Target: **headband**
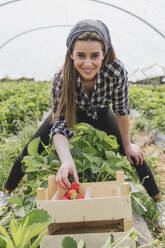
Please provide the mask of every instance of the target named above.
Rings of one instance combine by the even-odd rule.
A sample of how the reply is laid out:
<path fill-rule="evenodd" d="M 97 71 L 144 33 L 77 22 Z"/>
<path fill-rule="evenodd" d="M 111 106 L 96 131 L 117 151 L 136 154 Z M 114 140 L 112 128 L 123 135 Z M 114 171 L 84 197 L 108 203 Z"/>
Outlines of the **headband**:
<path fill-rule="evenodd" d="M 101 38 L 105 48 L 105 54 L 106 54 L 110 46 L 111 42 L 111 40 L 108 28 L 102 21 L 98 20 L 90 19 L 86 19 L 88 20 L 83 20 L 77 23 L 71 30 L 69 34 L 67 39 L 66 44 L 67 47 L 69 52 L 71 51 L 71 48 L 74 41 L 78 36 L 85 32 L 96 32 Z"/>

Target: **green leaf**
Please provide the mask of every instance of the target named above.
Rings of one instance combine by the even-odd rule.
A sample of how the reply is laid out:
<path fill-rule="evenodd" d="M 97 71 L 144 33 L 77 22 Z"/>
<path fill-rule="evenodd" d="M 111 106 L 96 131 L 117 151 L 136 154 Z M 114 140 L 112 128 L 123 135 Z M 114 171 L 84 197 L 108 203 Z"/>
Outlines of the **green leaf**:
<path fill-rule="evenodd" d="M 5 226 L 8 224 L 9 224 L 11 216 L 11 212 L 9 212 L 5 217 L 1 218 L 0 223 L 0 225 Z"/>
<path fill-rule="evenodd" d="M 62 244 L 62 248 L 79 248 L 77 246 L 77 242 L 72 238 L 68 236 L 67 236 L 63 239 Z"/>
<path fill-rule="evenodd" d="M 1 236 L 2 236 L 7 240 L 7 244 L 9 248 L 15 248 L 11 239 L 9 235 L 5 229 L 1 226 L 0 225 L 0 230 Z"/>
<path fill-rule="evenodd" d="M 25 211 L 24 206 L 20 206 L 22 207 L 16 207 L 14 210 L 15 217 L 16 216 L 21 217 L 21 218 L 25 216 Z"/>
<path fill-rule="evenodd" d="M 112 245 L 115 241 L 114 236 L 113 234 L 112 234 L 110 234 L 110 241 Z"/>
<path fill-rule="evenodd" d="M 99 172 L 100 167 L 96 164 L 92 164 L 91 163 L 90 168 L 93 174 L 95 174 Z"/>
<path fill-rule="evenodd" d="M 73 136 L 73 137 L 70 142 L 71 144 L 76 143 L 82 138 L 79 136 Z"/>
<path fill-rule="evenodd" d="M 138 237 L 138 233 L 135 228 L 133 228 L 129 231 L 129 235 L 131 238 L 132 239 L 137 241 Z"/>
<path fill-rule="evenodd" d="M 92 164 L 94 163 L 98 165 L 99 166 L 101 166 L 102 159 L 100 157 L 94 156 L 90 154 L 87 154 L 83 153 L 84 157 Z"/>
<path fill-rule="evenodd" d="M 60 161 L 57 159 L 53 159 L 55 160 L 51 160 L 49 163 L 50 166 L 54 167 L 58 167 L 59 169 L 60 165 Z"/>
<path fill-rule="evenodd" d="M 84 147 L 83 150 L 85 153 L 92 154 L 97 154 L 97 150 L 91 146 L 89 147 Z"/>
<path fill-rule="evenodd" d="M 34 210 L 28 214 L 24 217 L 22 219 L 20 222 L 20 226 L 21 224 L 22 226 L 26 224 L 25 233 L 26 233 L 26 237 L 25 237 L 27 241 L 32 239 L 34 237 L 40 233 L 44 231 L 51 222 L 52 220 L 50 216 L 49 216 L 47 212 L 41 209 L 42 210 Z"/>
<path fill-rule="evenodd" d="M 108 166 L 110 165 L 106 162 L 104 162 L 101 167 L 100 170 L 102 173 L 105 172 L 110 175 L 114 175 L 113 176 L 115 175 L 115 171 Z"/>
<path fill-rule="evenodd" d="M 140 216 L 144 215 L 147 210 L 144 205 L 140 202 L 140 199 L 136 197 L 132 194 L 131 195 L 131 200 L 133 212 L 137 215 Z"/>
<path fill-rule="evenodd" d="M 39 166 L 44 166 L 42 165 L 46 162 L 45 161 L 43 157 L 39 155 L 34 156 L 30 155 L 32 156 L 26 156 L 24 157 L 24 161 L 28 167 L 29 166 L 30 166 L 34 164 L 34 165 Z"/>
<path fill-rule="evenodd" d="M 5 199 L 10 203 L 15 204 L 18 206 L 22 206 L 23 202 L 21 198 L 20 200 L 20 197 L 9 197 Z"/>
<path fill-rule="evenodd" d="M 113 159 L 116 159 L 116 154 L 112 151 L 105 151 L 106 159 L 111 162 Z"/>
<path fill-rule="evenodd" d="M 47 211 L 41 209 L 39 210 L 34 210 L 32 211 L 23 218 L 22 219 L 20 223 L 21 223 L 21 224 L 25 222 L 28 217 L 28 225 L 30 225 L 38 223 L 49 223 L 51 222 L 51 218 L 47 212 Z"/>
<path fill-rule="evenodd" d="M 36 240 L 34 241 L 30 247 L 31 248 L 38 248 L 44 236 L 46 235 L 47 231 L 48 230 L 44 230 L 44 231 L 40 233 Z"/>
<path fill-rule="evenodd" d="M 7 247 L 7 243 L 5 238 L 4 237 L 0 235 L 0 248 L 6 248 Z"/>
<path fill-rule="evenodd" d="M 119 143 L 118 145 L 116 137 L 112 135 L 109 135 L 104 137 L 104 141 L 108 144 L 113 151 L 117 151 L 119 147 Z"/>
<path fill-rule="evenodd" d="M 78 243 L 78 244 L 77 248 L 86 248 L 86 246 L 83 240 L 80 240 Z"/>
<path fill-rule="evenodd" d="M 83 172 L 89 168 L 90 168 L 90 164 L 87 159 L 83 159 L 82 162 L 77 159 L 74 159 L 78 173 L 82 173 Z"/>
<path fill-rule="evenodd" d="M 51 222 L 47 223 L 46 222 L 44 223 L 35 223 L 31 225 L 27 225 L 26 232 L 28 231 L 27 236 L 27 240 L 30 240 L 37 235 L 42 232 L 46 230 L 46 229 L 50 223 Z"/>
<path fill-rule="evenodd" d="M 146 195 L 146 193 L 145 189 L 141 184 L 133 182 L 129 182 L 131 191 L 131 193 L 141 193 L 145 195 Z"/>
<path fill-rule="evenodd" d="M 47 169 L 47 165 L 46 165 L 43 157 L 41 156 L 25 156 L 23 160 L 23 161 L 25 164 L 25 172 L 27 173 L 32 172 L 36 172 L 41 170 L 45 170 Z"/>
<path fill-rule="evenodd" d="M 19 234 L 20 236 L 19 231 L 20 227 L 19 227 L 18 223 L 15 218 L 12 218 L 10 222 L 10 229 L 13 241 L 14 241 L 14 243 L 16 246 L 16 248 L 19 243 Z"/>
<path fill-rule="evenodd" d="M 38 149 L 40 141 L 40 137 L 38 137 L 34 139 L 29 143 L 28 148 L 28 154 L 33 156 L 34 155 L 38 155 Z"/>
<path fill-rule="evenodd" d="M 97 129 L 95 129 L 97 137 L 98 137 L 100 141 L 103 141 L 104 139 L 107 135 L 104 131 Z"/>
<path fill-rule="evenodd" d="M 18 247 L 27 247 L 27 246 L 30 242 L 30 238 L 28 237 L 30 230 L 31 232 L 30 228 L 27 228 L 28 218 L 27 218 L 25 222 L 22 224 L 19 223 L 18 227 L 16 231 L 13 236 L 14 236 L 13 239 L 14 241 L 15 239 L 15 246 Z M 21 232 L 21 236 L 20 234 Z"/>
<path fill-rule="evenodd" d="M 23 203 L 24 207 L 30 208 L 34 202 L 36 198 L 36 196 L 34 195 L 28 195 L 26 196 L 25 197 Z"/>
<path fill-rule="evenodd" d="M 73 156 L 76 156 L 81 157 L 83 153 L 82 149 L 78 147 L 75 147 L 71 149 L 71 152 Z"/>

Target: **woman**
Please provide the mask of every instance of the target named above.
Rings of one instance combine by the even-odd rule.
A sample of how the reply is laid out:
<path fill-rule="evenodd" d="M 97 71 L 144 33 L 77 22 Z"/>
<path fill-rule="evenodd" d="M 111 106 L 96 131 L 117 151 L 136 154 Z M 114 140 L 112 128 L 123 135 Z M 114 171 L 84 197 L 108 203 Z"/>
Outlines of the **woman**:
<path fill-rule="evenodd" d="M 64 65 L 62 71 L 55 75 L 53 81 L 52 94 L 53 112 L 43 124 L 32 138 L 40 136 L 42 141 L 47 145 L 49 142 L 49 134 L 51 133 L 56 150 L 60 160 L 61 164 L 56 176 L 57 183 L 64 188 L 70 188 L 70 183 L 68 179 L 69 174 L 73 174 L 74 180 L 78 182 L 78 175 L 76 170 L 76 166 L 71 155 L 69 148 L 69 140 L 73 134 L 70 128 L 74 129 L 75 123 L 84 122 L 88 123 L 101 130 L 103 130 L 108 134 L 115 135 L 120 146 L 120 153 L 126 155 L 131 164 L 135 167 L 141 182 L 143 181 L 144 177 L 149 176 L 144 182 L 144 186 L 150 196 L 157 202 L 161 202 L 161 195 L 150 169 L 144 159 L 143 154 L 139 147 L 130 141 L 128 98 L 128 88 L 127 73 L 122 62 L 117 59 L 113 48 L 111 42 L 109 31 L 106 25 L 101 20 L 84 20 L 77 23 L 70 32 L 67 39 L 67 52 Z M 12 170 L 5 186 L 7 191 L 11 191 L 17 186 L 23 175 L 21 168 L 21 160 L 27 153 L 27 144 L 14 164 Z M 42 152 L 43 148 L 40 143 L 39 152 Z M 108 105 L 112 103 L 113 113 Z"/>

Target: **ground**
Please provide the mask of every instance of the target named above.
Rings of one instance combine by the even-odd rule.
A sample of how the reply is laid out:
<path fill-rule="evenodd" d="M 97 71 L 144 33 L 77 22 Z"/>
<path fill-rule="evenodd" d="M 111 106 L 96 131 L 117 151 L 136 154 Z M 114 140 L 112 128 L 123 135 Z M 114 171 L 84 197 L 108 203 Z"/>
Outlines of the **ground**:
<path fill-rule="evenodd" d="M 157 163 L 156 161 L 157 167 L 157 171 L 159 172 L 161 179 L 161 184 L 162 188 L 165 188 L 165 151 L 157 145 L 153 143 L 155 142 L 151 139 L 151 137 L 150 133 L 142 131 L 136 130 L 135 132 L 134 130 L 133 139 L 134 143 L 135 143 L 141 147 L 141 149 L 149 155 L 155 155 L 157 158 Z M 131 127 L 133 128 L 135 127 L 135 123 L 132 119 L 131 121 Z"/>

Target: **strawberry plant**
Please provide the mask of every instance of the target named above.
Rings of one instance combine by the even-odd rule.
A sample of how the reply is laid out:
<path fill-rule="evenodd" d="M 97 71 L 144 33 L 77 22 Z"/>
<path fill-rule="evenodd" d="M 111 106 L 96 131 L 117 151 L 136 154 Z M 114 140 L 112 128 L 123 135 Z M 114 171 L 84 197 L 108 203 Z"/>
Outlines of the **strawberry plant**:
<path fill-rule="evenodd" d="M 80 182 L 89 182 L 96 181 L 115 180 L 115 171 L 120 170 L 124 170 L 128 178 L 137 181 L 138 179 L 136 174 L 134 170 L 129 163 L 125 156 L 120 155 L 118 152 L 118 145 L 115 137 L 110 135 L 108 136 L 105 132 L 98 130 L 94 128 L 88 124 L 81 123 L 76 125 L 75 133 L 74 137 L 70 141 L 70 149 L 78 171 Z M 29 155 L 23 158 L 24 166 L 24 171 L 28 176 L 29 180 L 33 179 L 37 180 L 42 177 L 45 180 L 49 174 L 56 173 L 60 165 L 60 163 L 56 152 L 51 143 L 42 154 L 38 155 L 38 151 L 39 137 L 29 144 L 28 149 Z"/>
<path fill-rule="evenodd" d="M 10 225 L 9 230 L 8 232 L 4 227 L 0 225 L 0 247 L 7 248 L 37 248 L 41 241 L 43 237 L 46 233 L 47 231 L 46 229 L 51 222 L 51 218 L 47 213 L 46 211 L 42 210 L 34 210 L 22 218 L 19 222 L 14 218 L 13 217 L 10 221 Z"/>
<path fill-rule="evenodd" d="M 0 110 L 1 108 L 0 117 L 0 132 L 3 134 L 8 135 L 12 133 L 16 134 L 20 130 L 21 130 L 23 126 L 32 120 L 41 119 L 42 115 L 44 111 L 48 111 L 50 105 L 50 101 L 49 97 L 45 97 L 45 95 L 50 95 L 50 84 L 42 82 L 39 83 L 35 82 L 23 82 L 19 83 L 15 82 L 1 82 L 2 90 L 0 97 Z"/>
<path fill-rule="evenodd" d="M 73 158 L 75 162 L 79 177 L 80 182 L 93 182 L 115 180 L 116 178 L 116 170 L 123 170 L 126 176 L 126 179 L 139 185 L 139 181 L 135 170 L 130 164 L 125 156 L 120 155 L 118 151 L 118 146 L 115 136 L 108 135 L 104 132 L 96 129 L 89 125 L 90 124 L 81 123 L 76 125 L 75 133 L 74 137 L 70 141 L 70 147 Z M 39 138 L 35 138 L 29 145 L 28 149 L 29 155 L 24 158 L 24 170 L 28 177 L 28 183 L 29 187 L 32 186 L 31 190 L 33 193 L 36 192 L 36 185 L 43 186 L 45 181 L 47 180 L 48 175 L 55 174 L 59 168 L 60 164 L 57 154 L 51 143 L 40 156 L 38 153 Z M 132 197 L 133 208 L 135 213 L 140 215 L 144 215 L 147 210 L 143 205 L 140 198 L 140 200 L 138 199 L 136 193 Z M 65 195 L 65 200 L 68 198 L 77 198 L 76 190 L 73 195 L 69 197 Z M 29 183 L 35 180 L 35 185 Z M 146 197 L 145 191 L 143 190 L 142 194 Z M 133 185 L 133 192 L 137 186 Z M 47 187 L 47 184 L 44 185 Z"/>
<path fill-rule="evenodd" d="M 164 91 L 165 93 L 165 88 L 163 87 L 157 87 L 149 86 L 151 87 L 141 86 L 131 86 L 133 87 L 129 87 L 129 102 L 130 108 L 131 108 L 135 109 L 141 113 L 141 118 L 139 119 L 146 119 L 146 125 L 150 130 L 154 128 L 157 128 L 164 132 L 165 132 L 164 118 L 165 114 L 165 96 Z M 137 125 L 140 125 L 139 121 Z M 141 127 L 144 127 L 144 123 L 143 126 Z"/>

